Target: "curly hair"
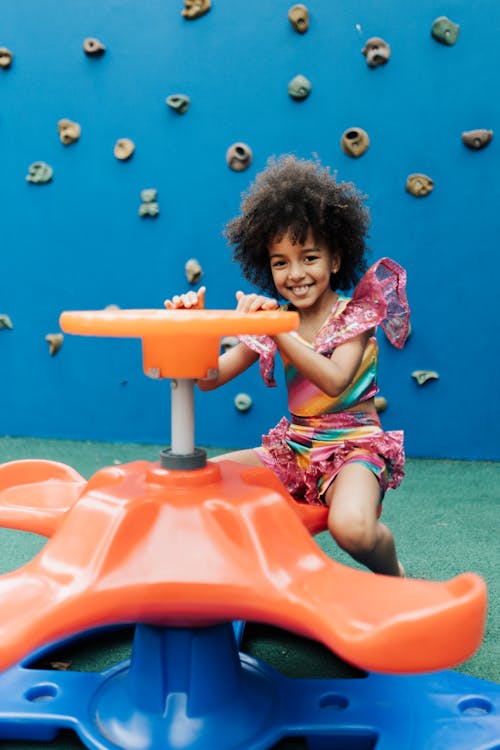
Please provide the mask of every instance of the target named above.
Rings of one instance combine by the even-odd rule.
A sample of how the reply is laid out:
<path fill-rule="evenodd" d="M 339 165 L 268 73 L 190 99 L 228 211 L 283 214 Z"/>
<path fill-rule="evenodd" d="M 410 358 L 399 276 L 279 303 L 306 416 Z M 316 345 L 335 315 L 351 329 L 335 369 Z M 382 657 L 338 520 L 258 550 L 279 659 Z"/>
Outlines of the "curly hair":
<path fill-rule="evenodd" d="M 340 270 L 331 279 L 332 289 L 349 290 L 356 284 L 366 267 L 365 257 L 369 223 L 369 212 L 364 204 L 366 197 L 350 182 L 339 182 L 318 161 L 299 159 L 291 155 L 270 158 L 266 169 L 259 173 L 247 192 L 242 195 L 241 215 L 229 221 L 224 230 L 224 235 L 233 248 L 233 260 L 239 263 L 244 277 L 253 285 L 274 296 L 276 291 L 272 276 L 268 253 L 270 245 L 289 233 L 293 243 L 304 244 L 310 228 L 316 242 L 324 242 L 331 251 L 339 254 L 341 258 Z"/>

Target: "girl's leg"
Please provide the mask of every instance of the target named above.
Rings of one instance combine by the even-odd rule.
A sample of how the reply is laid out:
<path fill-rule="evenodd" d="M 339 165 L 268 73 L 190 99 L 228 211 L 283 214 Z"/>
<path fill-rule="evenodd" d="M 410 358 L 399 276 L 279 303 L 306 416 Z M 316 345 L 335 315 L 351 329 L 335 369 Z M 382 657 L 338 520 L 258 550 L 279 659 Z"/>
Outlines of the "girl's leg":
<path fill-rule="evenodd" d="M 244 449 L 242 450 L 229 452 L 224 454 L 220 454 L 210 459 L 212 461 L 217 462 L 223 460 L 231 460 L 248 465 L 257 466 L 265 466 L 254 449 Z"/>
<path fill-rule="evenodd" d="M 393 536 L 387 526 L 378 520 L 377 513 L 380 496 L 380 486 L 377 478 L 367 467 L 360 463 L 352 463 L 344 466 L 326 492 L 325 498 L 330 508 L 328 518 L 328 528 L 336 542 L 357 561 L 376 573 L 395 576 L 404 576 L 404 571 L 397 557 Z"/>

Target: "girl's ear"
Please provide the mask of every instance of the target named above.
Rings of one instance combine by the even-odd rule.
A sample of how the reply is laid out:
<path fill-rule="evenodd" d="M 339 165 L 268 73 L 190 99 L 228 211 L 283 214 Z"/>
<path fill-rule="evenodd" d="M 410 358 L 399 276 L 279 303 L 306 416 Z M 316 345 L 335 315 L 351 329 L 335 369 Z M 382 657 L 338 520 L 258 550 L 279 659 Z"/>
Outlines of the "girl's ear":
<path fill-rule="evenodd" d="M 336 253 L 334 253 L 331 257 L 331 273 L 333 274 L 337 274 L 340 268 L 341 264 L 341 258 L 340 254 Z"/>

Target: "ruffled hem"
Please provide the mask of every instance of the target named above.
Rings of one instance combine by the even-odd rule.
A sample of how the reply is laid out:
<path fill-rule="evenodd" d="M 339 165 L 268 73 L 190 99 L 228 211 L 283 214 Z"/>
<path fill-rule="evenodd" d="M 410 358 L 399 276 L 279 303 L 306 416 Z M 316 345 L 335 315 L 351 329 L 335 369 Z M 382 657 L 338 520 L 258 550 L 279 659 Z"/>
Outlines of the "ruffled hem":
<path fill-rule="evenodd" d="M 371 455 L 384 461 L 379 476 L 382 492 L 399 486 L 404 476 L 404 462 L 403 431 L 378 432 L 368 436 L 351 440 L 347 439 L 337 443 L 332 443 L 330 454 L 320 460 L 310 460 L 310 451 L 308 456 L 302 456 L 293 450 L 288 443 L 290 426 L 289 420 L 283 417 L 276 427 L 263 437 L 262 442 L 263 450 L 259 450 L 259 455 L 267 467 L 271 469 L 285 486 L 292 496 L 309 504 L 324 505 L 318 492 L 318 481 L 322 480 L 326 487 L 350 459 L 362 460 L 362 454 Z"/>

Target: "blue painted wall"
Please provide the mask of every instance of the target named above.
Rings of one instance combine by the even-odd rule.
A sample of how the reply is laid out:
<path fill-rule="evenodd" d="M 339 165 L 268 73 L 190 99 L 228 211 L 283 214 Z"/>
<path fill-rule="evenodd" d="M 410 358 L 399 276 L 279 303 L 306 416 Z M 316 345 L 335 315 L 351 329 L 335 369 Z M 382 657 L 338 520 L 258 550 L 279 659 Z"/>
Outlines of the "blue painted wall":
<path fill-rule="evenodd" d="M 498 459 L 498 294 L 500 182 L 498 178 L 498 134 L 484 151 L 471 151 L 462 144 L 461 132 L 480 127 L 500 131 L 498 38 L 500 10 L 497 0 L 421 0 L 416 4 L 391 0 L 310 0 L 311 26 L 305 36 L 294 32 L 286 16 L 292 0 L 214 0 L 212 11 L 196 21 L 185 21 L 180 0 L 5 0 L 0 11 L 0 44 L 15 52 L 11 69 L 0 71 L 1 232 L 0 312 L 10 315 L 14 330 L 0 330 L 0 430 L 1 434 L 130 441 L 169 442 L 169 385 L 143 376 L 139 341 L 66 337 L 61 351 L 50 358 L 44 335 L 57 330 L 61 310 L 101 308 L 113 303 L 123 307 L 160 307 L 164 298 L 186 288 L 184 261 L 195 256 L 203 265 L 208 307 L 233 307 L 234 292 L 243 283 L 220 234 L 225 222 L 238 212 L 239 196 L 271 155 L 290 151 L 305 158 L 314 154 L 368 194 L 373 221 L 371 236 L 372 259 L 388 254 L 408 268 L 413 334 L 401 353 L 381 339 L 381 392 L 390 402 L 382 421 L 387 428 L 404 428 L 410 456 Z M 286 411 L 285 392 L 265 389 L 254 370 L 217 392 L 197 395 L 197 444 L 226 446 L 252 445 Z M 369 151 L 357 160 L 344 155 L 339 144 L 342 131 L 355 125 L 364 128 L 372 139 Z M 385 67 L 369 69 L 360 50 L 370 36 L 381 36 L 391 45 L 392 57 Z M 255 156 L 250 169 L 239 174 L 226 167 L 225 150 L 237 140 L 249 143 Z M 449 48 L 430 38 L 432 21 L 443 14 L 461 25 L 458 43 Z M 436 182 L 433 194 L 416 200 L 404 190 L 408 174 L 416 172 L 426 173 Z M 161 215 L 156 219 L 138 217 L 141 189 L 157 188 Z M 313 90 L 307 101 L 295 102 L 287 94 L 288 81 L 299 72 L 311 79 Z M 42 159 L 55 169 L 52 183 L 38 186 L 24 180 L 30 164 Z M 56 123 L 63 117 L 80 122 L 81 141 L 66 148 L 59 140 Z M 112 154 L 116 140 L 131 137 L 137 148 L 132 160 L 120 163 Z M 189 94 L 192 106 L 183 117 L 166 107 L 165 97 L 173 93 Z M 85 37 L 98 37 L 108 48 L 103 58 L 90 59 L 81 50 Z M 243 416 L 234 409 L 233 398 L 241 390 L 253 395 L 253 409 Z M 410 374 L 415 369 L 437 370 L 441 378 L 420 388 Z"/>

